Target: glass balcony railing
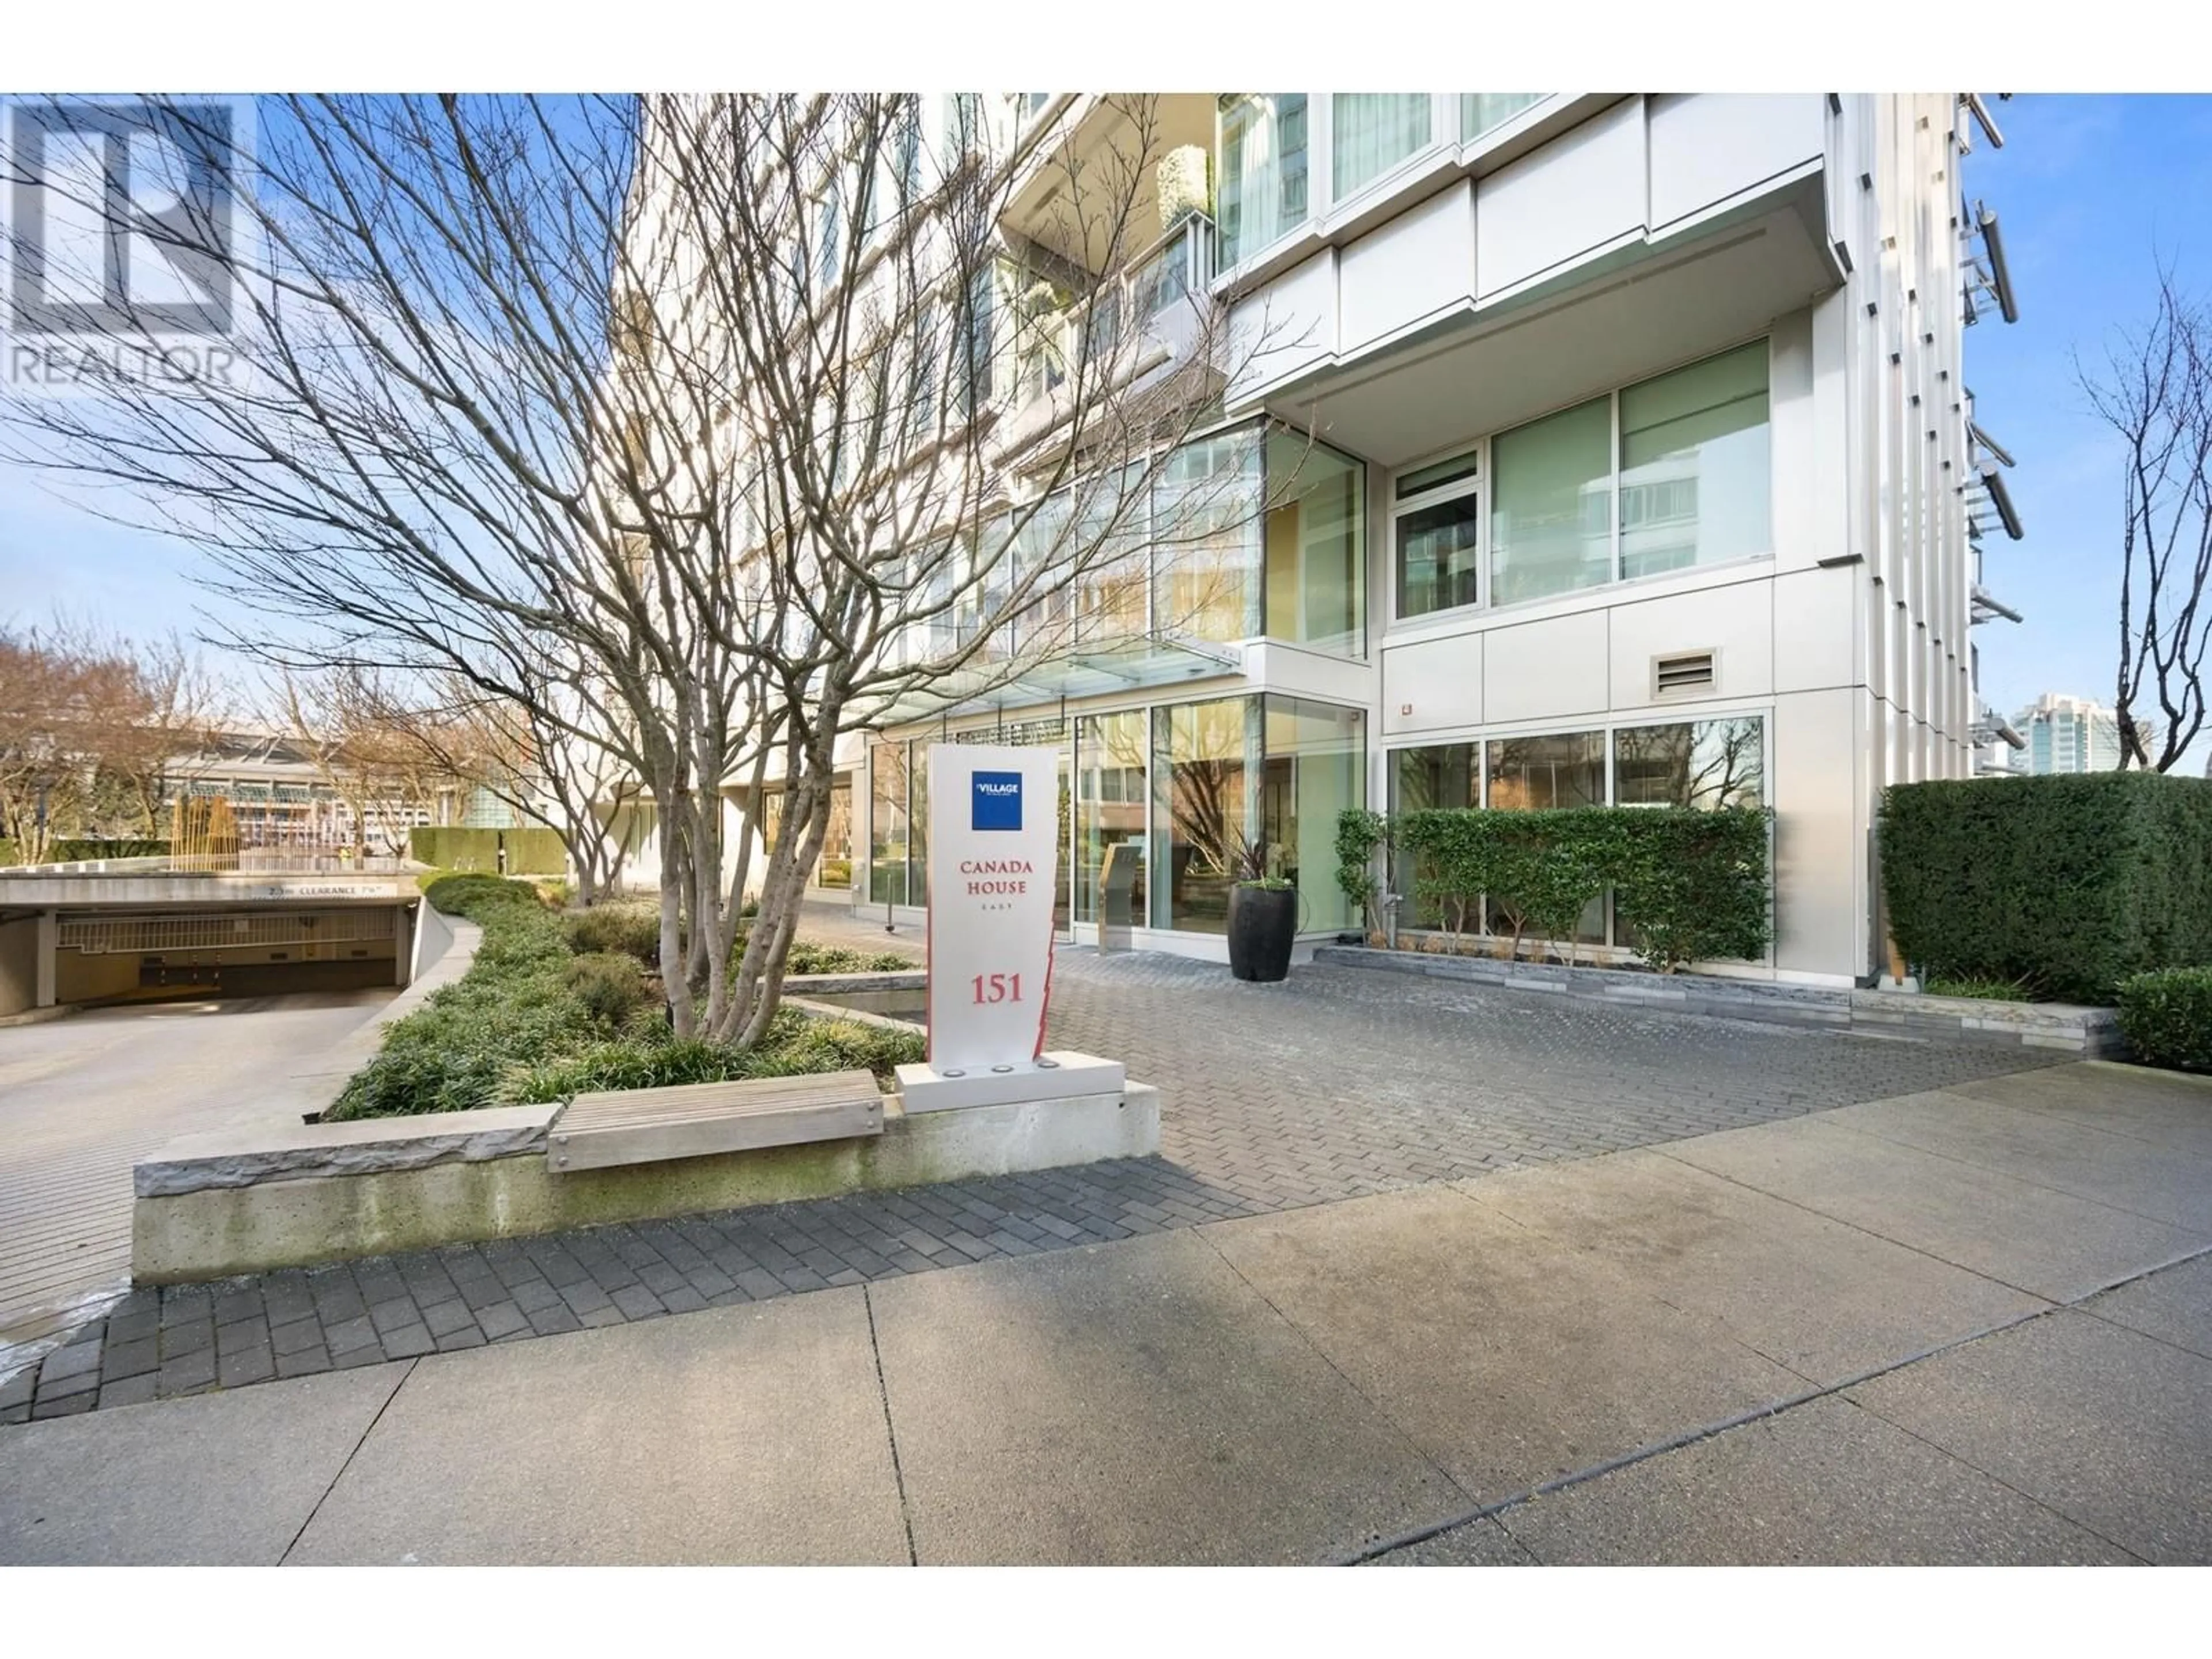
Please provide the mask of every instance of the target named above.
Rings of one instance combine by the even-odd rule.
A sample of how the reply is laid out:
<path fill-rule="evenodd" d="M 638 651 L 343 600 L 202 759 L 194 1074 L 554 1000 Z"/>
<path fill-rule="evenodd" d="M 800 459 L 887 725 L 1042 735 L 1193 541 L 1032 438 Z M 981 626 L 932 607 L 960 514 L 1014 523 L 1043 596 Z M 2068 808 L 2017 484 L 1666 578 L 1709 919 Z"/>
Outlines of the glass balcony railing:
<path fill-rule="evenodd" d="M 1018 411 L 1057 391 L 1082 353 L 1097 367 L 1147 337 L 1176 349 L 1178 331 L 1167 320 L 1178 304 L 1194 302 L 1206 293 L 1214 273 L 1215 226 L 1205 215 L 1192 214 L 1159 240 L 1119 275 L 1101 283 L 1082 303 L 1058 314 L 1051 326 L 1026 325 L 1014 351 L 1013 404 Z"/>

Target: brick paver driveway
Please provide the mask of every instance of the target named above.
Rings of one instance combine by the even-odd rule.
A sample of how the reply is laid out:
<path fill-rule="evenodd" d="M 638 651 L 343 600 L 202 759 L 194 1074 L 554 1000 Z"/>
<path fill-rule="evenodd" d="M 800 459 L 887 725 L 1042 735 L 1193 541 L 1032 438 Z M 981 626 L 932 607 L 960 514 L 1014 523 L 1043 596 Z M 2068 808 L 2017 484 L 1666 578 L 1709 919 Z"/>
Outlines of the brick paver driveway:
<path fill-rule="evenodd" d="M 1940 1046 L 1671 1014 L 1641 1014 L 1554 1000 L 1542 993 L 1454 985 L 1346 968 L 1303 967 L 1278 986 L 1241 985 L 1223 967 L 1152 954 L 1063 950 L 1054 972 L 1051 1042 L 1118 1058 L 1164 1094 L 1161 1157 L 422 1253 L 207 1286 L 139 1291 L 48 1359 L 35 1385 L 28 1372 L 0 1388 L 0 1422 L 73 1411 L 738 1302 L 1319 1202 L 1531 1162 L 1595 1155 L 2051 1063 L 2034 1050 Z"/>
<path fill-rule="evenodd" d="M 1054 1045 L 1125 1060 L 1131 1075 L 1163 1088 L 1163 1158 L 1260 1210 L 1293 1206 L 1504 1167 L 1650 1145 L 2052 1062 L 2030 1051 L 1947 1047 L 1729 1020 L 1615 1011 L 1539 992 L 1454 985 L 1359 969 L 1306 966 L 1273 986 L 1236 982 L 1224 967 L 1157 954 L 1066 951 L 1056 964 L 1049 1039 Z"/>

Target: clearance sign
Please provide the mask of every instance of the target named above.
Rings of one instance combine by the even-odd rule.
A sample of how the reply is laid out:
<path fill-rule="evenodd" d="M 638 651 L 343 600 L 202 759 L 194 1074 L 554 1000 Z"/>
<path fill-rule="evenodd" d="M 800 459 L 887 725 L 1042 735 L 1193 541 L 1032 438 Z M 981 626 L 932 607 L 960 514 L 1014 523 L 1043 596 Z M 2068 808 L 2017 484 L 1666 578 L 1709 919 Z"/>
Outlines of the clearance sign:
<path fill-rule="evenodd" d="M 1042 1054 L 1051 962 L 1058 823 L 1055 751 L 1043 749 L 941 744 L 928 750 L 929 825 L 929 1064 L 934 1071 L 988 1072 L 993 1066 L 1025 1065 Z"/>

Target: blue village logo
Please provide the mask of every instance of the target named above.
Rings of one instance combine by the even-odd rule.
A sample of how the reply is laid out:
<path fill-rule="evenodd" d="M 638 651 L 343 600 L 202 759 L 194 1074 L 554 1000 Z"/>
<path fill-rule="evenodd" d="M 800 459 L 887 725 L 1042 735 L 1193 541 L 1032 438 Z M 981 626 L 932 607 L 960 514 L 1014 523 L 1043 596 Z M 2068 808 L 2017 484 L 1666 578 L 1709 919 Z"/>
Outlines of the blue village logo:
<path fill-rule="evenodd" d="M 976 831 L 993 830 L 1020 831 L 1022 825 L 1022 777 L 1018 772 L 977 772 L 972 775 L 972 829 Z"/>

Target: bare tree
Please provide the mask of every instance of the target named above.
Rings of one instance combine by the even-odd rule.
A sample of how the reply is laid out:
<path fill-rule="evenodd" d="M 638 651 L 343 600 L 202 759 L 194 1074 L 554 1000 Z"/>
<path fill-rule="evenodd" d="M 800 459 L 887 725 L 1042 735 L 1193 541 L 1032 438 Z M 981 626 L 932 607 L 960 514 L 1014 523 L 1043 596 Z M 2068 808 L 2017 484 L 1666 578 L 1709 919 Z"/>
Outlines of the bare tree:
<path fill-rule="evenodd" d="M 2118 661 L 2115 698 L 2124 769 L 2131 763 L 2162 773 L 2176 765 L 2206 722 L 2205 663 L 2212 634 L 2212 329 L 2200 304 L 2179 291 L 2172 269 L 2160 266 L 2155 310 L 2148 326 L 2122 334 L 2107 349 L 2102 372 L 2076 371 L 2093 409 L 2120 438 L 2124 452 Z M 2164 717 L 2160 723 L 2145 718 L 2143 706 L 2153 702 Z"/>
<path fill-rule="evenodd" d="M 414 746 L 429 766 L 484 791 L 529 820 L 547 824 L 559 836 L 574 875 L 577 901 L 588 907 L 612 890 L 625 857 L 614 819 L 636 797 L 639 787 L 619 759 L 598 743 L 581 741 L 554 728 L 540 712 L 558 703 L 567 680 L 550 659 L 526 672 L 531 696 L 522 702 L 483 692 L 456 676 L 412 686 L 413 696 L 402 697 L 387 689 L 380 692 L 376 718 L 395 739 Z"/>
<path fill-rule="evenodd" d="M 126 826 L 146 836 L 161 834 L 161 777 L 173 748 L 191 743 L 205 683 L 173 638 L 149 649 L 105 635 L 84 622 L 61 617 L 44 629 L 0 629 L 0 838 L 11 840 L 22 862 L 42 862 L 56 841 L 72 836 L 106 835 Z"/>
<path fill-rule="evenodd" d="M 1182 336 L 1167 350 L 1153 312 L 1160 276 L 1150 205 L 1161 143 L 1148 100 L 1115 100 L 1109 143 L 1091 148 L 1000 134 L 958 98 L 943 133 L 924 132 L 918 99 L 888 96 L 562 100 L 294 98 L 265 102 L 249 237 L 190 236 L 181 250 L 232 279 L 244 375 L 216 377 L 172 354 L 160 375 L 113 378 L 100 398 L 40 402 L 12 411 L 19 457 L 134 491 L 166 529 L 200 543 L 266 624 L 233 641 L 281 665 L 452 677 L 521 711 L 538 743 L 598 745 L 645 792 L 660 823 L 661 969 L 677 1031 L 747 1044 L 764 1034 L 829 816 L 839 736 L 1004 684 L 1123 604 L 1136 542 L 1224 550 L 1256 516 L 1255 445 L 1238 439 L 1194 446 L 1239 365 L 1280 345 L 1267 326 L 1229 328 L 1200 283 L 1176 301 Z M 783 831 L 757 872 L 750 836 L 727 841 L 728 799 L 755 800 L 772 777 L 784 790 Z M 1242 637 L 1202 579 L 1151 616 L 1151 625 Z M 1051 203 L 1053 253 L 1002 230 L 1019 191 Z M 552 698 L 530 671 L 550 645 L 580 672 Z M 761 914 L 735 954 L 740 902 L 757 884 Z M 198 119 L 182 103 L 165 106 L 188 142 Z M 174 227 L 130 221 L 133 233 L 179 241 Z"/>

